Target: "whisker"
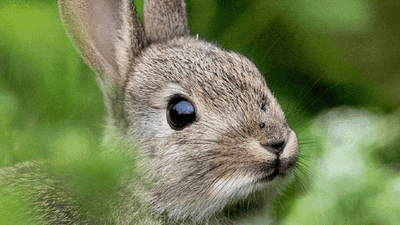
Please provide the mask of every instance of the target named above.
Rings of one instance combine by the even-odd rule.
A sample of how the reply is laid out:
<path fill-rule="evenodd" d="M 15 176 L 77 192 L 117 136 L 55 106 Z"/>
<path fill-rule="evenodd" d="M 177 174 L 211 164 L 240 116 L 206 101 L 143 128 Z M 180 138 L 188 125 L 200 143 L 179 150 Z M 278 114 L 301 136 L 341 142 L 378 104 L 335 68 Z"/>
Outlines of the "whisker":
<path fill-rule="evenodd" d="M 292 120 L 294 115 L 296 115 L 298 111 L 297 111 L 300 106 L 299 112 L 300 111 L 302 110 L 302 106 L 301 105 L 306 97 L 311 92 L 313 87 L 319 82 L 326 73 L 326 72 L 317 78 L 315 81 L 311 86 L 308 86 L 309 82 L 313 79 L 311 78 L 310 78 L 306 85 L 303 87 L 298 96 L 302 96 L 300 100 L 296 100 L 296 104 L 293 110 L 292 108 L 291 110 L 287 115 L 288 121 Z M 305 91 L 306 90 L 308 91 Z"/>
<path fill-rule="evenodd" d="M 338 82 L 333 85 L 327 90 L 323 93 L 317 96 L 315 100 L 310 103 L 312 104 L 306 104 L 308 105 L 307 108 L 301 110 L 302 112 L 299 116 L 299 118 L 302 118 L 307 111 L 309 109 L 318 101 L 326 94 L 330 91 L 334 89 L 336 87 L 344 82 L 346 78 L 343 78 L 342 80 Z M 310 120 L 308 121 L 304 121 L 298 125 L 296 126 L 301 127 L 303 127 L 297 132 L 299 133 L 303 132 L 313 121 L 314 120 Z M 305 125 L 304 127 L 305 123 L 309 123 L 306 126 Z"/>

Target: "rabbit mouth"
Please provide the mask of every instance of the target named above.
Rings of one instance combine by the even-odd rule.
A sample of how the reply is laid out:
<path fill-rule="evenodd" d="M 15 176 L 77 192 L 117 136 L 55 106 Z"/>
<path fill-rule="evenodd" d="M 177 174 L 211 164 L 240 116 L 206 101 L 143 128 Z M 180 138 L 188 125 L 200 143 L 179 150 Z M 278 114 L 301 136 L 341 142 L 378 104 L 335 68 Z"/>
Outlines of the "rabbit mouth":
<path fill-rule="evenodd" d="M 265 173 L 268 174 L 263 176 L 257 181 L 262 182 L 269 182 L 273 180 L 279 176 L 284 176 L 286 175 L 288 170 L 289 170 L 295 166 L 296 162 L 295 160 L 286 160 L 278 159 L 274 162 L 273 166 L 268 169 L 268 171 L 264 171 L 264 175 Z M 271 171 L 272 169 L 272 173 Z"/>
<path fill-rule="evenodd" d="M 276 169 L 273 171 L 274 172 L 263 177 L 258 181 L 260 182 L 269 182 L 273 180 L 279 175 L 281 174 L 278 169 Z M 284 175 L 283 173 L 282 175 Z"/>

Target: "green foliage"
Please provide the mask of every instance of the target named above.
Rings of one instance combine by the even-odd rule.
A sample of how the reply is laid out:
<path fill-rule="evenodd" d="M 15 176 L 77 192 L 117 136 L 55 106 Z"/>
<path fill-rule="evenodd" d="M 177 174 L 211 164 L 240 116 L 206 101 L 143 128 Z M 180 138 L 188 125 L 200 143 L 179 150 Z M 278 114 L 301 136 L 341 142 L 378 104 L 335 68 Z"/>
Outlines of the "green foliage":
<path fill-rule="evenodd" d="M 29 207 L 29 203 L 24 196 L 19 195 L 20 193 L 15 194 L 15 190 L 7 189 L 3 188 L 0 194 L 0 223 L 2 224 L 25 225 L 34 224 L 31 213 L 31 208 Z"/>
<path fill-rule="evenodd" d="M 394 135 L 382 135 L 382 133 L 392 133 L 388 129 L 387 123 L 395 118 L 399 119 L 398 113 L 389 117 L 378 116 L 358 110 L 346 108 L 342 108 L 331 111 L 320 116 L 312 127 L 318 137 L 323 140 L 322 155 L 310 168 L 314 174 L 314 179 L 307 194 L 297 199 L 291 212 L 285 219 L 285 224 L 398 224 L 400 218 L 398 211 L 400 204 L 400 181 L 398 173 L 392 175 L 393 169 L 389 166 L 384 169 L 377 162 L 375 156 L 380 146 L 386 146 L 391 143 L 393 138 L 397 139 L 400 137 L 398 132 Z M 399 145 L 391 147 L 399 149 Z"/>
<path fill-rule="evenodd" d="M 398 51 L 400 42 L 393 34 L 398 31 L 397 15 L 390 10 L 399 8 L 393 0 L 375 4 L 371 1 L 334 1 L 298 0 L 275 1 L 257 0 L 251 1 L 187 0 L 188 16 L 192 34 L 199 34 L 200 38 L 216 42 L 225 48 L 239 51 L 253 60 L 265 75 L 269 86 L 279 100 L 288 116 L 289 123 L 299 133 L 302 157 L 299 163 L 308 176 L 298 172 L 303 177 L 288 188 L 283 196 L 277 199 L 274 211 L 277 219 L 285 223 L 300 224 L 398 224 L 400 207 L 399 168 L 399 114 L 395 113 L 400 101 Z M 55 0 L 2 0 L 0 4 L 0 153 L 0 165 L 5 166 L 34 159 L 52 162 L 55 173 L 75 184 L 77 194 L 83 196 L 80 203 L 89 211 L 105 203 L 95 199 L 110 199 L 109 193 L 118 178 L 128 171 L 127 159 L 113 151 L 105 151 L 100 146 L 105 113 L 101 93 L 97 86 L 93 72 L 84 64 L 69 40 L 59 18 L 57 4 Z M 10 190 L 0 196 L 0 224 L 31 224 L 29 210 L 23 194 L 19 196 Z M 321 112 L 340 105 L 351 105 L 364 110 L 350 112 L 370 122 L 368 135 L 357 129 L 359 122 L 341 120 L 340 113 L 329 122 L 314 124 L 326 117 Z M 327 126 L 338 119 L 343 135 L 327 133 Z M 142 17 L 143 0 L 135 0 L 136 7 Z M 340 163 L 341 172 L 331 166 L 325 162 Z M 345 143 L 358 142 L 358 145 L 340 145 Z M 336 140 L 336 145 L 329 145 L 329 140 Z M 364 111 L 375 112 L 365 116 Z M 362 132 L 363 138 L 357 139 Z"/>

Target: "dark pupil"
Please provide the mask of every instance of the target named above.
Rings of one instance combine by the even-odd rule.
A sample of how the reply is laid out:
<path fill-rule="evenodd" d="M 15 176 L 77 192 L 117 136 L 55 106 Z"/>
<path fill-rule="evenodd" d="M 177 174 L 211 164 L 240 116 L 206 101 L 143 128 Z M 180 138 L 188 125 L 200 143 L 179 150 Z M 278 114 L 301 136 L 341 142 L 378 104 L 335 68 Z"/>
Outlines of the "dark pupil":
<path fill-rule="evenodd" d="M 179 98 L 171 101 L 168 108 L 168 113 L 167 118 L 169 123 L 172 128 L 178 130 L 182 129 L 188 125 L 195 121 L 195 111 L 193 106 L 190 102 L 183 98 Z"/>

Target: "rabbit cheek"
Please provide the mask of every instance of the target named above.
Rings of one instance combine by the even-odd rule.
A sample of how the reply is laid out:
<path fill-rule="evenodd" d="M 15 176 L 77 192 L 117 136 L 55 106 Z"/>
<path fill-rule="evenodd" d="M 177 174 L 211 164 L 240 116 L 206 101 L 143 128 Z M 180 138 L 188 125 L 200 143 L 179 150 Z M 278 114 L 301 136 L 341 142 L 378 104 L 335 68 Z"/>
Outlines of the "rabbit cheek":
<path fill-rule="evenodd" d="M 241 184 L 248 184 L 253 183 L 262 176 L 270 175 L 275 172 L 274 163 L 277 159 L 277 155 L 274 154 L 265 150 L 257 140 L 253 139 L 246 142 L 229 147 L 227 146 L 221 147 L 217 152 L 217 156 L 214 162 L 218 167 L 216 174 L 220 179 L 228 180 L 232 178 L 239 178 L 247 180 L 247 182 Z"/>

